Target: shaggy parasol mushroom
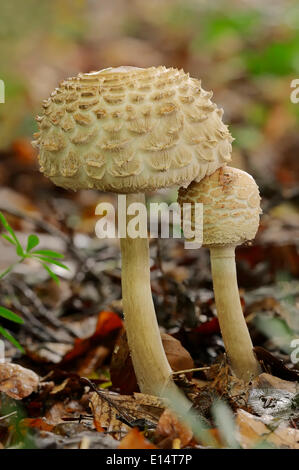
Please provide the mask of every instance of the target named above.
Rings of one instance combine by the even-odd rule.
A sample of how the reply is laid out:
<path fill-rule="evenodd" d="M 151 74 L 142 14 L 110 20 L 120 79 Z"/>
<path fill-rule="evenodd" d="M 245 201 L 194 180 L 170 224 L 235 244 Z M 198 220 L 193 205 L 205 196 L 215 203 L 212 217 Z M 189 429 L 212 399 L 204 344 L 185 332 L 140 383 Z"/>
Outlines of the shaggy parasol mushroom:
<path fill-rule="evenodd" d="M 213 282 L 217 312 L 220 326 L 226 350 L 234 372 L 240 378 L 247 380 L 259 374 L 259 366 L 254 356 L 251 340 L 241 306 L 236 275 L 235 252 L 235 247 L 254 238 L 259 225 L 260 199 L 258 187 L 253 178 L 245 172 L 234 168 L 226 167 L 219 169 L 210 176 L 205 177 L 200 183 L 192 182 L 188 188 L 179 188 L 179 203 L 203 203 L 203 246 L 209 247 L 210 251 Z M 194 221 L 191 217 L 191 226 L 195 230 Z"/>
<path fill-rule="evenodd" d="M 44 114 L 37 118 L 40 130 L 36 136 L 36 143 L 40 150 L 39 159 L 41 171 L 57 185 L 71 190 L 90 189 L 127 194 L 127 206 L 134 202 L 145 202 L 144 192 L 176 185 L 186 186 L 192 181 L 201 179 L 229 161 L 231 152 L 231 137 L 221 118 L 223 111 L 210 101 L 212 93 L 203 90 L 199 81 L 180 70 L 161 66 L 144 69 L 133 67 L 108 68 L 97 72 L 85 73 L 63 81 L 43 104 Z M 134 367 L 140 390 L 145 393 L 161 394 L 172 373 L 163 349 L 151 294 L 148 238 L 132 238 L 121 238 L 122 268 L 122 292 L 126 331 Z"/>

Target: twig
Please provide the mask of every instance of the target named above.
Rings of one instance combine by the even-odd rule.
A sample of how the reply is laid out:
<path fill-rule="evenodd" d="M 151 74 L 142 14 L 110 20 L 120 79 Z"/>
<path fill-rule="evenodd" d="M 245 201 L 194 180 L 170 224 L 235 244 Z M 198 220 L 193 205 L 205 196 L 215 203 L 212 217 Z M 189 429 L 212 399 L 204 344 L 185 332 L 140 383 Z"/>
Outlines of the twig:
<path fill-rule="evenodd" d="M 40 316 L 44 318 L 53 326 L 57 328 L 65 331 L 73 338 L 77 336 L 72 329 L 65 325 L 48 310 L 40 300 L 33 290 L 29 288 L 25 282 L 19 279 L 18 278 L 18 282 L 12 281 L 13 286 L 21 292 L 25 297 L 31 301 L 36 310 Z"/>
<path fill-rule="evenodd" d="M 34 336 L 40 340 L 45 341 L 58 342 L 54 334 L 47 329 L 45 325 L 38 320 L 31 312 L 28 307 L 22 305 L 18 298 L 12 285 L 5 281 L 3 283 L 7 292 L 11 298 L 12 303 L 15 308 L 22 313 L 23 316 L 28 320 L 30 324 L 25 323 L 21 326 L 28 331 Z"/>
<path fill-rule="evenodd" d="M 172 372 L 172 375 L 184 374 L 186 373 L 200 371 L 204 370 L 208 370 L 212 367 L 209 366 L 205 366 L 207 367 L 195 368 L 189 369 L 177 371 L 176 372 Z"/>
<path fill-rule="evenodd" d="M 130 426 L 130 424 L 133 420 L 131 416 L 125 412 L 116 404 L 108 397 L 107 397 L 105 393 L 100 392 L 90 380 L 84 377 L 81 377 L 80 380 L 83 384 L 84 383 L 94 390 L 94 392 L 96 392 L 100 398 L 105 400 L 111 406 L 116 409 L 126 422 L 126 424 Z"/>
<path fill-rule="evenodd" d="M 16 412 L 18 411 L 14 411 L 4 416 L 2 416 L 0 417 L 0 421 L 3 420 L 4 420 L 18 413 Z"/>

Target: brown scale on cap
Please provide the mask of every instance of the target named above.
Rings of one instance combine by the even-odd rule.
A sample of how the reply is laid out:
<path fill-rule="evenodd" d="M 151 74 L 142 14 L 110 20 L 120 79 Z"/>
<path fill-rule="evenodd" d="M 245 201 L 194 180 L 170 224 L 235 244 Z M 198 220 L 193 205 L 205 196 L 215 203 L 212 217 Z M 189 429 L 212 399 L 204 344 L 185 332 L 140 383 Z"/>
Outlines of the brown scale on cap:
<path fill-rule="evenodd" d="M 132 67 L 124 67 L 105 69 L 98 72 L 87 73 L 62 81 L 43 105 L 43 114 L 37 118 L 39 131 L 36 135 L 35 143 L 40 149 L 39 159 L 41 171 L 57 185 L 75 190 L 88 188 L 125 193 L 144 191 L 176 185 L 186 186 L 193 180 L 200 181 L 204 176 L 209 175 L 230 160 L 232 138 L 227 128 L 222 121 L 222 110 L 217 108 L 210 100 L 212 93 L 203 90 L 199 81 L 192 78 L 181 70 L 161 66 L 144 69 Z"/>
<path fill-rule="evenodd" d="M 258 186 L 250 175 L 243 171 L 235 168 L 227 167 L 223 167 L 214 172 L 211 176 L 205 177 L 200 183 L 192 182 L 187 189 L 180 188 L 178 200 L 180 204 L 187 203 L 203 203 L 203 245 L 209 246 L 213 245 L 242 244 L 244 241 L 251 240 L 255 237 L 259 224 L 259 216 L 261 212 L 260 205 L 260 198 Z M 192 221 L 192 227 L 194 230 L 194 221 Z"/>

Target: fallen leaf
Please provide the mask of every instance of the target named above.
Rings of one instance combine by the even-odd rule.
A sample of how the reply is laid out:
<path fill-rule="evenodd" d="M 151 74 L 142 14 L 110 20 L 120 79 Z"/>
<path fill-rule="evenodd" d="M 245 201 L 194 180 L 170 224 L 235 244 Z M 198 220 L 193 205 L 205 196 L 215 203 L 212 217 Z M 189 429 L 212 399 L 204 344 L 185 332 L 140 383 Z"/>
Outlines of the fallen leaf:
<path fill-rule="evenodd" d="M 299 371 L 294 369 L 290 369 L 284 365 L 283 361 L 279 359 L 262 347 L 256 346 L 253 350 L 257 358 L 266 369 L 270 369 L 273 375 L 277 376 L 282 379 L 286 380 L 295 381 L 299 381 Z"/>
<path fill-rule="evenodd" d="M 47 423 L 47 421 L 43 418 L 24 418 L 21 422 L 21 428 L 23 425 L 26 429 L 26 427 L 38 429 L 42 431 L 44 431 L 51 432 L 54 426 L 51 424 Z"/>
<path fill-rule="evenodd" d="M 79 417 L 85 414 L 85 409 L 79 401 L 75 400 L 67 400 L 63 401 L 58 401 L 54 403 L 49 410 L 45 413 L 45 418 L 48 424 L 55 426 L 65 423 L 66 421 L 79 419 Z"/>
<path fill-rule="evenodd" d="M 168 361 L 171 367 L 174 372 L 191 369 L 195 366 L 191 356 L 187 350 L 183 347 L 180 341 L 173 337 L 167 334 L 163 333 L 162 332 L 161 336 L 163 347 L 165 351 Z"/>
<path fill-rule="evenodd" d="M 52 390 L 51 389 L 50 394 L 56 394 L 64 390 L 68 383 L 70 379 L 68 378 L 66 378 L 61 384 L 54 386 Z"/>
<path fill-rule="evenodd" d="M 78 374 L 82 376 L 88 377 L 101 366 L 110 354 L 111 352 L 110 348 L 100 345 L 91 349 L 83 358 L 79 365 Z"/>
<path fill-rule="evenodd" d="M 118 315 L 113 312 L 103 311 L 99 313 L 96 327 L 94 332 L 91 337 L 82 339 L 83 338 L 77 338 L 74 345 L 73 349 L 66 354 L 63 359 L 61 363 L 63 364 L 72 360 L 84 354 L 89 350 L 102 338 L 106 338 L 110 334 L 119 330 L 122 326 L 122 322 Z"/>
<path fill-rule="evenodd" d="M 139 390 L 136 377 L 132 363 L 130 352 L 128 346 L 127 339 L 125 331 L 119 336 L 119 337 L 114 349 L 112 356 L 110 367 L 110 376 L 112 384 L 114 389 L 118 391 L 122 394 L 132 394 Z"/>
<path fill-rule="evenodd" d="M 161 443 L 162 439 L 169 438 L 172 442 L 176 439 L 180 439 L 180 447 L 184 447 L 192 440 L 193 434 L 190 428 L 186 425 L 182 423 L 176 415 L 170 409 L 165 409 L 160 418 L 155 432 L 156 443 Z"/>
<path fill-rule="evenodd" d="M 266 373 L 262 373 L 252 381 L 252 388 L 270 388 L 274 389 L 285 390 L 292 394 L 296 394 L 298 390 L 298 384 L 295 382 L 287 381 Z"/>
<path fill-rule="evenodd" d="M 230 366 L 226 361 L 226 356 L 224 356 L 223 361 L 215 364 L 208 369 L 206 373 L 207 379 L 212 382 L 207 385 L 210 389 L 210 399 L 213 399 L 216 393 L 220 397 L 226 400 L 233 410 L 235 410 L 240 407 L 243 408 L 247 405 L 249 390 L 249 384 L 233 375 Z M 200 409 L 200 396 L 199 396 L 197 408 Z M 206 392 L 206 395 L 209 400 L 209 396 Z M 201 392 L 205 392 L 204 388 Z"/>
<path fill-rule="evenodd" d="M 9 363 L 2 363 L 0 366 L 0 391 L 17 400 L 20 400 L 29 395 L 37 389 L 39 382 L 39 378 L 37 374 L 31 370 L 23 368 L 23 367 L 17 364 Z"/>
<path fill-rule="evenodd" d="M 69 374 L 69 376 L 64 379 L 64 380 L 53 387 L 49 392 L 50 397 L 55 395 L 56 399 L 57 399 L 58 395 L 60 399 L 63 398 L 72 396 L 83 393 L 84 387 L 80 381 L 80 377 L 76 374 Z M 57 370 L 57 376 L 59 372 Z"/>
<path fill-rule="evenodd" d="M 112 358 L 110 369 L 111 380 L 114 388 L 124 394 L 130 394 L 139 390 L 133 367 L 125 332 L 120 337 L 115 347 Z M 184 348 L 179 340 L 167 334 L 162 333 L 161 336 L 162 342 L 169 364 L 174 372 L 191 369 L 194 367 L 194 363 L 188 351 Z"/>
<path fill-rule="evenodd" d="M 54 426 L 64 421 L 61 419 L 67 415 L 65 408 L 65 406 L 63 402 L 56 402 L 47 412 L 45 416 L 46 420 L 49 424 Z"/>
<path fill-rule="evenodd" d="M 119 432 L 128 431 L 131 427 L 140 425 L 140 427 L 152 427 L 156 426 L 160 417 L 164 410 L 164 406 L 162 400 L 156 397 L 139 393 L 134 393 L 134 395 L 121 395 L 111 392 L 102 390 L 91 394 L 91 407 L 93 414 L 96 428 L 104 428 L 109 432 Z"/>
<path fill-rule="evenodd" d="M 262 421 L 266 424 L 272 423 L 276 425 L 280 423 L 287 424 L 291 424 L 299 418 L 299 410 L 297 405 L 295 405 L 297 394 L 299 390 L 298 384 L 295 382 L 289 382 L 264 373 L 254 379 L 252 383 L 248 401 L 249 406 L 254 413 L 261 417 Z"/>
<path fill-rule="evenodd" d="M 130 430 L 130 431 L 121 441 L 118 447 L 118 449 L 156 449 L 157 447 L 148 441 L 144 436 L 142 432 L 141 432 L 136 428 L 134 428 Z"/>
<path fill-rule="evenodd" d="M 267 425 L 263 423 L 262 419 L 251 414 L 241 409 L 237 413 L 236 423 L 239 429 L 238 435 L 238 439 L 243 448 L 247 449 L 255 447 L 265 442 L 280 448 L 299 449 L 299 430 L 287 427 L 279 426 L 274 430 L 267 427 Z"/>

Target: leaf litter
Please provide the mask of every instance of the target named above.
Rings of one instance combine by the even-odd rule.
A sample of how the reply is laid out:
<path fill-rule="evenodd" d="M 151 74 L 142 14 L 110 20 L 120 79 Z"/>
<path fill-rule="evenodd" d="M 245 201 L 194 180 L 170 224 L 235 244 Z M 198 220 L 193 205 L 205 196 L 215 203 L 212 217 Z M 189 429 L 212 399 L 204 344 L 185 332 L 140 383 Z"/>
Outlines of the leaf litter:
<path fill-rule="evenodd" d="M 149 12 L 146 8 L 134 13 L 134 39 L 126 32 L 116 41 L 109 42 L 95 59 L 84 45 L 69 44 L 82 67 L 87 69 L 93 60 L 108 67 L 113 62 L 125 61 L 135 57 L 138 66 L 169 62 L 176 66 L 197 70 L 201 57 L 195 49 L 206 50 L 209 57 L 205 64 L 207 78 L 217 90 L 236 139 L 233 155 L 233 164 L 254 174 L 260 186 L 264 211 L 259 232 L 253 244 L 237 248 L 237 265 L 242 307 L 263 372 L 253 383 L 245 383 L 235 378 L 225 357 L 215 305 L 207 250 L 185 250 L 181 240 L 151 240 L 151 262 L 152 290 L 158 319 L 169 359 L 175 372 L 174 380 L 192 406 L 193 418 L 185 421 L 179 404 L 175 412 L 169 403 L 157 403 L 156 397 L 140 395 L 125 338 L 121 297 L 120 252 L 116 241 L 99 240 L 94 237 L 95 207 L 102 200 L 114 202 L 114 196 L 90 190 L 72 194 L 56 187 L 37 173 L 36 153 L 26 136 L 14 136 L 20 106 L 15 106 L 6 135 L 0 134 L 6 146 L 0 149 L 0 209 L 13 228 L 24 248 L 29 240 L 31 245 L 39 238 L 41 248 L 64 254 L 68 271 L 53 265 L 53 277 L 32 258 L 19 265 L 0 284 L 1 305 L 24 320 L 23 324 L 10 322 L 3 317 L 3 327 L 24 347 L 25 355 L 5 340 L 6 362 L 0 366 L 0 446 L 8 448 L 169 448 L 240 447 L 244 448 L 265 447 L 298 448 L 298 376 L 298 362 L 291 361 L 290 339 L 299 339 L 298 314 L 299 297 L 298 202 L 297 178 L 299 141 L 294 106 L 285 107 L 285 90 L 289 90 L 289 74 L 282 69 L 286 61 L 273 60 L 266 54 L 273 41 L 273 28 L 256 30 L 250 46 L 243 33 L 234 32 L 233 48 L 223 46 L 228 26 L 221 10 L 213 12 L 210 19 L 189 4 L 183 16 L 171 7 L 163 7 L 163 16 L 170 18 L 169 24 L 158 25 L 156 18 L 162 18 L 158 1 Z M 18 259 L 12 244 L 1 237 L 1 273 Z M 51 75 L 58 83 L 58 74 L 66 73 L 69 64 L 51 67 Z M 30 85 L 26 91 L 26 102 L 38 105 L 38 100 Z M 195 426 L 200 422 L 211 439 L 203 440 L 204 434 Z M 40 74 L 38 63 L 33 62 L 31 76 Z M 122 14 L 117 3 L 113 11 L 118 19 Z M 162 196 L 175 201 L 176 194 L 171 192 Z M 281 39 L 287 57 L 294 58 Z M 235 60 L 236 47 L 241 58 L 239 66 Z M 104 32 L 110 27 L 98 19 Z M 234 4 L 234 18 L 241 14 Z M 32 108 L 25 110 L 31 121 Z M 262 7 L 258 14 L 268 18 Z M 234 65 L 237 75 L 232 74 L 231 59 Z M 289 36 L 294 31 L 285 24 Z M 16 76 L 26 76 L 22 68 Z M 45 78 L 45 87 L 52 88 Z M 53 281 L 60 277 L 59 286 Z"/>

